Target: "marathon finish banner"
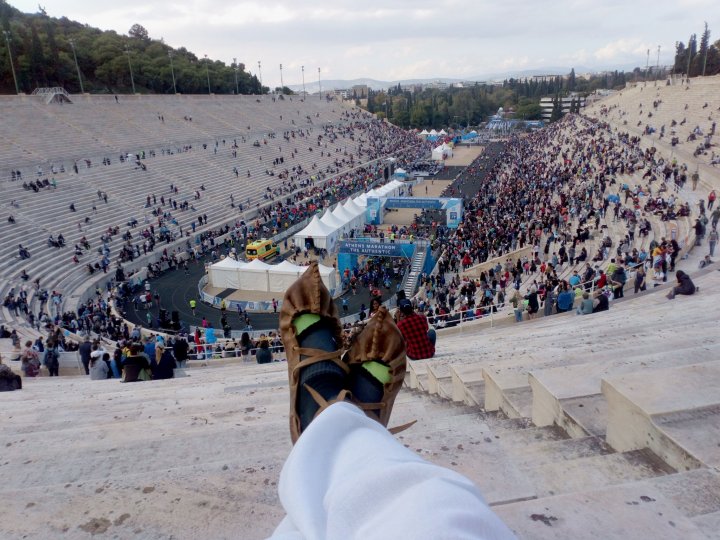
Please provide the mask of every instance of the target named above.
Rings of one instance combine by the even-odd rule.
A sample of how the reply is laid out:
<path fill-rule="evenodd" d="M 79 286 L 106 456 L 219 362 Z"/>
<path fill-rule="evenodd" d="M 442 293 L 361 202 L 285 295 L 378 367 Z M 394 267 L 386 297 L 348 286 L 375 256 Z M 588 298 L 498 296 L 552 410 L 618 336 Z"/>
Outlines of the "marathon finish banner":
<path fill-rule="evenodd" d="M 376 256 L 401 257 L 411 257 L 414 251 L 414 244 L 389 243 L 389 241 L 383 242 L 375 242 L 353 241 L 339 241 L 339 253 L 347 253 L 355 255 Z"/>
<path fill-rule="evenodd" d="M 373 197 L 368 197 L 366 201 L 366 222 L 375 225 L 383 224 L 383 215 L 385 210 L 392 209 L 407 208 L 430 209 L 441 209 L 446 211 L 446 224 L 449 229 L 457 229 L 463 217 L 463 199 L 455 198 L 406 197 L 385 197 L 381 198 Z"/>
<path fill-rule="evenodd" d="M 385 204 L 385 208 L 391 209 L 404 208 L 437 209 L 442 209 L 447 199 L 443 198 L 415 197 L 387 197 Z"/>

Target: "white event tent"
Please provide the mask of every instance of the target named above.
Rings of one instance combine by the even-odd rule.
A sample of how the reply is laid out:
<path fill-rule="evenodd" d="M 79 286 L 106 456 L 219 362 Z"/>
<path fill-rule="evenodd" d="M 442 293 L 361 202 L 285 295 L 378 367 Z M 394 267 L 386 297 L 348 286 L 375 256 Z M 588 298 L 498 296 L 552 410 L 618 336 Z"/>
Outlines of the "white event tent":
<path fill-rule="evenodd" d="M 338 204 L 332 212 L 333 216 L 344 224 L 344 230 L 347 232 L 356 227 L 357 223 L 357 214 L 351 214 L 342 204 Z"/>
<path fill-rule="evenodd" d="M 358 207 L 364 211 L 367 205 L 367 194 L 363 193 L 362 194 L 357 197 L 358 198 L 353 199 L 353 203 Z"/>
<path fill-rule="evenodd" d="M 336 273 L 335 268 L 326 266 L 319 264 L 319 269 L 322 281 L 331 292 L 332 295 L 337 288 Z"/>
<path fill-rule="evenodd" d="M 340 219 L 331 212 L 329 208 L 328 208 L 320 219 L 321 222 L 338 231 L 340 236 L 346 231 L 347 222 Z M 349 232 L 349 227 L 347 229 Z"/>
<path fill-rule="evenodd" d="M 293 236 L 297 246 L 304 247 L 306 239 L 312 239 L 315 247 L 328 250 L 328 252 L 332 252 L 337 244 L 339 233 L 338 229 L 330 226 L 323 222 L 315 215 L 307 226 Z"/>
<path fill-rule="evenodd" d="M 279 264 L 272 266 L 269 272 L 271 276 L 269 286 L 269 292 L 285 292 L 302 274 L 307 268 L 292 263 L 286 260 Z"/>
<path fill-rule="evenodd" d="M 345 209 L 350 215 L 354 216 L 354 228 L 360 228 L 364 225 L 365 221 L 365 208 L 360 206 L 352 199 L 348 199 L 344 206 Z"/>
<path fill-rule="evenodd" d="M 400 189 L 403 185 L 402 181 L 397 180 L 393 180 L 393 181 L 377 189 L 376 192 L 378 197 L 389 197 L 398 195 Z"/>
<path fill-rule="evenodd" d="M 327 209 L 321 218 L 315 215 L 307 226 L 293 236 L 296 246 L 304 247 L 307 239 L 312 239 L 314 246 L 331 252 L 335 250 L 338 241 L 353 229 L 362 227 L 364 223 L 368 197 L 380 198 L 385 197 L 397 196 L 405 184 L 398 180 L 393 180 L 387 184 L 362 194 L 355 199 L 348 199 L 345 204 L 338 204 L 334 210 Z"/>
<path fill-rule="evenodd" d="M 254 259 L 243 267 L 240 273 L 240 288 L 244 290 L 261 291 L 269 291 L 269 280 L 268 271 L 272 266 L 258 259 Z"/>
<path fill-rule="evenodd" d="M 228 257 L 227 257 L 209 267 L 209 278 L 211 286 L 224 289 L 240 289 L 240 270 L 247 264 Z"/>
<path fill-rule="evenodd" d="M 277 265 L 270 265 L 256 259 L 248 263 L 240 263 L 227 258 L 210 266 L 210 286 L 223 289 L 236 289 L 250 291 L 273 292 L 284 293 L 308 268 L 285 261 Z M 334 291 L 337 287 L 335 268 L 319 265 L 320 272 L 322 281 L 330 291 Z M 236 264 L 232 265 L 226 261 L 231 261 Z"/>
<path fill-rule="evenodd" d="M 432 150 L 432 160 L 442 161 L 446 155 L 448 157 L 453 157 L 453 148 L 444 143 Z"/>
<path fill-rule="evenodd" d="M 356 217 L 364 212 L 364 208 L 361 208 L 353 199 L 349 198 L 344 205 L 344 209 L 350 214 Z"/>

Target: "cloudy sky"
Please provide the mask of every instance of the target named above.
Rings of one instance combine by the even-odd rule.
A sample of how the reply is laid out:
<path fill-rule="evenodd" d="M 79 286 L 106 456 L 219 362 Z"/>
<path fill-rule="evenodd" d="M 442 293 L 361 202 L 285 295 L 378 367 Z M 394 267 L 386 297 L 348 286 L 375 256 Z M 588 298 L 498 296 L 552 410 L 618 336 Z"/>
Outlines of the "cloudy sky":
<path fill-rule="evenodd" d="M 712 42 L 720 38 L 720 0 L 563 0 L 548 2 L 536 0 L 363 0 L 359 1 L 335 0 L 120 0 L 40 0 L 50 16 L 67 18 L 125 34 L 134 23 L 141 23 L 153 38 L 162 38 L 173 47 L 184 46 L 200 56 L 205 55 L 230 63 L 235 56 L 254 74 L 261 60 L 263 83 L 274 86 L 279 84 L 281 62 L 285 84 L 301 83 L 301 66 L 305 66 L 306 81 L 317 80 L 317 67 L 322 69 L 322 79 L 347 79 L 367 77 L 383 80 L 441 77 L 471 78 L 485 74 L 548 67 L 581 66 L 593 69 L 645 65 L 647 49 L 651 49 L 651 64 L 656 61 L 657 47 L 661 46 L 660 63 L 670 63 L 675 40 L 686 41 L 691 33 L 701 34 L 705 20 L 712 29 Z M 10 4 L 25 12 L 37 12 L 38 0 L 9 0 Z"/>

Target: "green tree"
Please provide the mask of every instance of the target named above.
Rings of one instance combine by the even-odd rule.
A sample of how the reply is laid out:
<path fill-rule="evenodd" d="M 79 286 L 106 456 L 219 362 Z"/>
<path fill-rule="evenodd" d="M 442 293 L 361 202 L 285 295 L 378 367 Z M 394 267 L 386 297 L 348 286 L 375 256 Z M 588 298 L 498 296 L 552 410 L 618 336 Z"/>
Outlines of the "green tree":
<path fill-rule="evenodd" d="M 567 80 L 567 89 L 571 92 L 575 91 L 576 87 L 576 77 L 575 73 L 574 68 L 572 68 Z"/>
<path fill-rule="evenodd" d="M 424 128 L 429 127 L 431 115 L 429 113 L 429 107 L 421 103 L 416 102 L 413 106 L 411 110 L 410 117 L 410 123 L 412 127 L 417 128 Z"/>
<path fill-rule="evenodd" d="M 706 21 L 704 24 L 704 30 L 701 38 L 697 56 L 693 59 L 693 73 L 697 75 L 705 75 L 706 61 L 710 46 L 710 32 Z"/>
<path fill-rule="evenodd" d="M 45 75 L 46 62 L 41 41 L 35 24 L 30 24 L 31 36 L 30 66 L 32 82 L 35 87 L 42 87 L 47 86 L 47 79 Z"/>
<path fill-rule="evenodd" d="M 515 113 L 515 117 L 519 119 L 526 120 L 536 120 L 541 119 L 542 115 L 542 109 L 538 102 L 532 101 L 528 99 L 524 99 L 516 108 Z"/>
<path fill-rule="evenodd" d="M 684 71 L 688 76 L 692 76 L 693 63 L 693 59 L 697 53 L 697 42 L 696 35 L 692 34 L 689 40 L 688 45 L 688 50 L 686 56 L 686 66 L 684 67 Z"/>
<path fill-rule="evenodd" d="M 556 94 L 553 100 L 553 106 L 550 119 L 550 122 L 554 122 L 558 120 L 562 117 L 562 105 L 560 95 Z"/>
<path fill-rule="evenodd" d="M 207 92 L 207 83 L 204 64 L 198 62 L 197 56 L 183 48 L 173 50 L 161 41 L 151 39 L 146 29 L 140 24 L 133 25 L 126 37 L 111 31 L 106 32 L 65 18 L 51 18 L 42 12 L 38 14 L 25 14 L 12 7 L 4 0 L 0 0 L 0 28 L 10 32 L 12 52 L 21 92 L 30 92 L 37 86 L 62 86 L 72 93 L 80 90 L 70 39 L 72 40 L 86 91 L 119 93 L 130 91 L 128 60 L 124 47 L 129 46 L 137 92 L 172 92 L 172 77 L 167 53 L 172 51 L 178 90 L 185 93 Z M 221 62 L 213 62 L 209 67 L 213 89 L 217 93 L 233 93 L 235 89 L 235 66 L 228 66 Z M 0 93 L 14 93 L 14 85 L 9 65 L 7 47 L 0 45 Z M 257 78 L 247 73 L 243 65 L 237 70 L 238 84 L 241 93 L 259 93 L 268 89 L 262 89 Z"/>
<path fill-rule="evenodd" d="M 708 50 L 707 59 L 705 73 L 707 76 L 720 74 L 720 40 L 717 40 Z"/>
<path fill-rule="evenodd" d="M 148 41 L 150 40 L 149 34 L 147 30 L 143 26 L 139 24 L 134 24 L 127 33 L 132 38 Z"/>
<path fill-rule="evenodd" d="M 375 105 L 374 96 L 373 98 L 374 92 L 370 89 L 368 90 L 367 103 L 367 111 L 374 114 L 375 112 Z"/>

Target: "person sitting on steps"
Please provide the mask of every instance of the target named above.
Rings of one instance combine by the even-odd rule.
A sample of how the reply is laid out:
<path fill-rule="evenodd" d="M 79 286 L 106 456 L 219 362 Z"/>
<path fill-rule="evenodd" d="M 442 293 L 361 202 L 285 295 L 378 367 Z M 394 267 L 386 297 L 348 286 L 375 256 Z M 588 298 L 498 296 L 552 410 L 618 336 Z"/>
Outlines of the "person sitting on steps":
<path fill-rule="evenodd" d="M 697 290 L 689 275 L 679 269 L 676 273 L 676 278 L 678 285 L 671 289 L 667 296 L 668 299 L 674 299 L 676 295 L 693 295 Z"/>

